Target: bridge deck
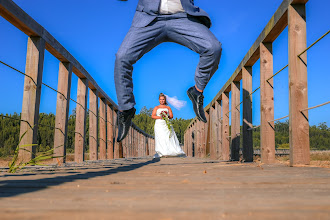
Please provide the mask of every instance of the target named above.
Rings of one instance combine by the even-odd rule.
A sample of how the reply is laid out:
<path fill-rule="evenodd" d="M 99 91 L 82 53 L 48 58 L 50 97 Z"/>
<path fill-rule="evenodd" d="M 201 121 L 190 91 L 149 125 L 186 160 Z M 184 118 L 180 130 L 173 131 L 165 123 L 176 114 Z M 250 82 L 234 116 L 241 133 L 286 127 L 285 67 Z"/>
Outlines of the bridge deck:
<path fill-rule="evenodd" d="M 82 166 L 70 165 L 66 167 L 54 170 L 50 169 L 30 170 L 17 174 L 8 174 L 2 173 L 0 177 L 0 207 L 1 219 L 104 219 L 108 218 L 117 219 L 243 219 L 329 219 L 330 213 L 330 170 L 326 168 L 312 167 L 288 167 L 282 164 L 267 166 L 254 163 L 246 164 L 237 163 L 215 162 L 206 159 L 186 158 L 164 158 L 159 161 L 148 159 L 106 161 L 95 163 L 87 163 Z"/>

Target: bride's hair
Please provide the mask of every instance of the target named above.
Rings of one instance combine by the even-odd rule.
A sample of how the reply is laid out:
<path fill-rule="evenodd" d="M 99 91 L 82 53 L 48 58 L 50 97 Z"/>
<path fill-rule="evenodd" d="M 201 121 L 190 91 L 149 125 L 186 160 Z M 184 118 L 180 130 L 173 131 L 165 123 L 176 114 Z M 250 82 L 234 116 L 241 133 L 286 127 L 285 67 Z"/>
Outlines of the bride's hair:
<path fill-rule="evenodd" d="M 165 94 L 161 93 L 159 95 L 159 99 L 160 97 L 164 97 L 165 101 L 165 105 L 167 105 L 167 100 Z"/>

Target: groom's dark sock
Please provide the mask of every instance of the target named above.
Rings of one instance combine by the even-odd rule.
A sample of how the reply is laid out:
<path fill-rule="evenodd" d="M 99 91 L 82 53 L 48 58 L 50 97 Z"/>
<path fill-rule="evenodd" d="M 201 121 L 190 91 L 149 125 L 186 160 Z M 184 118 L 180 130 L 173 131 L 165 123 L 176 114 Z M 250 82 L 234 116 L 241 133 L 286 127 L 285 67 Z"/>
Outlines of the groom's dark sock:
<path fill-rule="evenodd" d="M 198 91 L 194 85 L 193 87 L 193 92 L 197 95 L 199 95 L 203 93 L 199 91 Z"/>

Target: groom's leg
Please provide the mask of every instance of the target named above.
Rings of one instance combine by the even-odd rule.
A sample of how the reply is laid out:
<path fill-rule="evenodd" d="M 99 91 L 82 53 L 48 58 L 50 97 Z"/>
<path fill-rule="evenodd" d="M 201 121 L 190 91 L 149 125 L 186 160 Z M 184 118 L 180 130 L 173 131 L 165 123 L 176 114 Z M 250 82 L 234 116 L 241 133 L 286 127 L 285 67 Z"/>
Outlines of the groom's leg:
<path fill-rule="evenodd" d="M 168 37 L 170 41 L 175 42 L 187 47 L 196 52 L 200 54 L 200 60 L 195 73 L 195 80 L 196 86 L 199 91 L 203 91 L 211 78 L 218 68 L 219 63 L 222 49 L 221 44 L 210 30 L 206 26 L 201 23 L 194 17 L 189 16 L 186 18 L 182 18 L 170 20 L 168 22 Z"/>
<path fill-rule="evenodd" d="M 115 67 L 114 72 L 114 76 L 117 98 L 120 111 L 128 110 L 134 107 L 135 103 L 133 92 L 133 80 L 132 82 L 133 64 L 135 63 L 146 53 L 163 41 L 164 37 L 164 31 L 162 31 L 164 26 L 164 22 L 160 21 L 155 21 L 145 27 L 131 27 L 123 41 L 116 55 Z"/>

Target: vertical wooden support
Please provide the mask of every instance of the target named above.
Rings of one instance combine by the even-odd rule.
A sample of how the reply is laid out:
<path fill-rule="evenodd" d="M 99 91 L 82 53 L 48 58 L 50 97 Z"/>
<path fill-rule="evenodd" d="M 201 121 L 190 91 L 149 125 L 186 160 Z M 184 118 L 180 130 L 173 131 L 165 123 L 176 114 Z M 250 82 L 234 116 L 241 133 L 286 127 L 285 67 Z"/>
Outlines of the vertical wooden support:
<path fill-rule="evenodd" d="M 134 147 L 135 143 L 134 136 L 134 131 L 133 127 L 129 128 L 131 129 L 131 144 L 132 142 L 130 151 L 131 157 L 134 157 Z"/>
<path fill-rule="evenodd" d="M 66 152 L 68 119 L 69 112 L 70 94 L 71 85 L 72 71 L 72 63 L 64 63 L 60 62 L 59 66 L 58 85 L 58 89 L 57 89 L 60 93 L 57 94 L 57 103 L 56 108 L 55 127 L 59 128 L 54 130 L 54 156 L 62 156 L 58 158 L 54 158 L 54 162 L 58 161 L 61 163 L 65 163 L 66 159 Z"/>
<path fill-rule="evenodd" d="M 129 128 L 128 136 L 127 151 L 127 158 L 130 158 L 131 156 L 132 142 L 132 127 Z"/>
<path fill-rule="evenodd" d="M 114 127 L 115 131 L 114 132 L 115 135 L 114 140 L 114 159 L 118 159 L 119 157 L 119 148 L 120 148 L 119 144 L 116 140 L 118 135 L 118 125 L 117 125 L 115 126 Z M 117 112 L 115 111 L 113 111 L 114 119 L 115 122 L 117 122 Z"/>
<path fill-rule="evenodd" d="M 97 160 L 98 158 L 98 110 L 98 91 L 96 90 L 90 90 L 89 93 L 89 110 L 90 108 L 89 115 L 89 155 L 90 155 L 89 159 L 92 160 Z"/>
<path fill-rule="evenodd" d="M 188 151 L 188 155 L 191 157 L 193 157 L 194 145 L 195 138 L 194 129 L 194 123 L 190 128 L 189 134 L 190 146 Z"/>
<path fill-rule="evenodd" d="M 187 132 L 186 136 L 187 140 L 187 145 L 185 153 L 186 153 L 186 156 L 189 156 L 189 151 L 190 141 L 189 137 L 190 131 L 190 127 L 187 127 Z"/>
<path fill-rule="evenodd" d="M 243 93 L 243 135 L 243 160 L 246 162 L 252 162 L 253 160 L 253 142 L 252 129 L 251 128 L 253 127 L 252 120 L 252 96 L 250 95 L 252 92 L 252 68 L 251 66 L 247 66 L 242 68 Z"/>
<path fill-rule="evenodd" d="M 215 160 L 217 159 L 217 151 L 218 127 L 217 120 L 218 122 L 217 113 L 214 107 L 212 106 L 210 106 L 210 159 Z"/>
<path fill-rule="evenodd" d="M 149 137 L 146 137 L 146 156 L 150 156 L 149 143 Z"/>
<path fill-rule="evenodd" d="M 86 131 L 87 103 L 88 83 L 88 79 L 84 79 L 78 78 L 77 95 L 77 102 L 76 109 L 76 113 L 75 134 L 75 162 L 80 163 L 84 162 L 84 155 L 86 147 L 85 136 L 86 138 Z"/>
<path fill-rule="evenodd" d="M 114 130 L 114 123 L 113 110 L 111 106 L 107 105 L 107 140 L 107 158 L 110 159 L 114 159 L 114 136 L 113 138 Z"/>
<path fill-rule="evenodd" d="M 203 123 L 202 125 L 204 130 L 202 134 L 203 134 L 202 153 L 202 157 L 205 157 L 209 155 L 210 153 L 210 128 L 209 130 L 210 122 L 210 116 L 209 112 L 205 112 L 206 120 L 207 118 L 207 123 Z"/>
<path fill-rule="evenodd" d="M 38 127 L 39 111 L 41 91 L 43 66 L 45 46 L 45 42 L 42 38 L 38 37 L 29 37 L 27 47 L 26 64 L 25 73 L 32 78 L 25 76 L 21 118 L 23 120 L 20 124 L 20 137 L 26 132 L 27 132 L 20 142 L 21 145 L 26 145 L 37 144 L 37 135 Z M 27 146 L 23 148 L 29 151 L 21 149 L 19 152 L 19 161 L 26 162 L 34 158 L 34 154 L 36 151 L 36 146 Z"/>
<path fill-rule="evenodd" d="M 217 130 L 217 135 L 216 144 L 217 148 L 216 149 L 217 155 L 217 159 L 221 158 L 222 146 L 222 127 L 221 110 L 221 100 L 219 100 L 215 102 L 215 114 Z"/>
<path fill-rule="evenodd" d="M 100 117 L 99 116 L 100 129 L 99 127 L 100 137 L 99 143 L 100 149 L 100 158 L 98 159 L 105 160 L 106 158 L 107 140 L 106 123 L 107 125 L 106 112 L 106 108 L 107 104 L 105 99 L 103 97 L 100 101 L 99 113 Z"/>
<path fill-rule="evenodd" d="M 120 142 L 119 145 L 118 154 L 118 158 L 123 158 L 124 157 L 123 154 L 124 148 L 123 143 L 124 145 L 124 140 Z"/>
<path fill-rule="evenodd" d="M 137 134 L 138 141 L 137 142 L 137 156 L 140 157 L 141 157 L 141 135 L 139 131 Z"/>
<path fill-rule="evenodd" d="M 261 162 L 268 164 L 275 162 L 275 133 L 274 122 L 268 122 L 274 120 L 274 104 L 273 83 L 273 79 L 265 81 L 273 75 L 273 64 L 272 43 L 261 43 L 260 46 L 260 91 L 261 99 L 260 97 L 261 117 L 260 134 Z"/>
<path fill-rule="evenodd" d="M 200 156 L 201 140 L 201 136 L 200 121 L 198 120 L 196 120 L 196 140 L 195 153 L 195 157 L 199 158 Z"/>
<path fill-rule="evenodd" d="M 229 100 L 229 94 L 228 92 L 224 92 L 222 95 L 222 118 L 223 122 L 222 137 L 222 144 L 221 159 L 227 161 L 230 159 L 229 154 L 229 148 L 230 144 L 229 139 Z"/>
<path fill-rule="evenodd" d="M 240 82 L 232 82 L 231 85 L 231 159 L 234 161 L 239 161 L 240 140 L 240 106 L 237 105 L 240 103 Z"/>
<path fill-rule="evenodd" d="M 289 125 L 290 159 L 290 165 L 292 166 L 302 164 L 310 164 L 310 152 L 309 129 L 308 111 L 301 112 L 299 111 L 308 107 L 307 66 L 307 51 L 299 57 L 297 56 L 307 47 L 306 38 L 306 11 L 305 4 L 295 4 L 289 6 L 288 11 L 289 57 Z"/>

